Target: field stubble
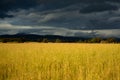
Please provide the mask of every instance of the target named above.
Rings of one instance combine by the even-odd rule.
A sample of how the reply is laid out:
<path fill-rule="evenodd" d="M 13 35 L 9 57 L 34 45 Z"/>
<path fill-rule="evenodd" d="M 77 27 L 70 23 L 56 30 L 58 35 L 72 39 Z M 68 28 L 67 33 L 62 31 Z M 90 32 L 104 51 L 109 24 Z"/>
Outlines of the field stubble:
<path fill-rule="evenodd" d="M 40 43 L 19 43 L 21 44 L 9 43 L 5 44 L 1 43 L 0 46 L 0 80 L 120 80 L 120 44 L 77 44 L 71 43 L 73 44 L 65 43 L 46 43 L 48 44 Z"/>

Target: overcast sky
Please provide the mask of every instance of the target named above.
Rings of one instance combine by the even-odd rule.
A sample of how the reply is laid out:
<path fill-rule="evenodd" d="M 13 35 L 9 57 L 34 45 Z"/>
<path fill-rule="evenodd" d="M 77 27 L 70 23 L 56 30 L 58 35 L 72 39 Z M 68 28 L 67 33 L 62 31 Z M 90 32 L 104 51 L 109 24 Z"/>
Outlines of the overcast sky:
<path fill-rule="evenodd" d="M 120 37 L 120 0 L 0 0 L 0 35 L 5 34 L 27 33 L 28 33 L 44 35 L 54 35 L 73 36 L 80 36 L 84 37 L 88 36 L 89 37 L 94 36 L 93 34 L 94 32 L 95 36 L 102 37 Z"/>

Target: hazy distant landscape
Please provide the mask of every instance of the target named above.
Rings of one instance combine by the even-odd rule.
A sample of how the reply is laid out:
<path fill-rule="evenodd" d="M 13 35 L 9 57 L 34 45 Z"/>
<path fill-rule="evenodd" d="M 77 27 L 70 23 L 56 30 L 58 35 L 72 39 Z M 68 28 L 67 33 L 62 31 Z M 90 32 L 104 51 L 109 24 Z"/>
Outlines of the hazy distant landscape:
<path fill-rule="evenodd" d="M 118 37 L 104 37 L 106 38 L 102 37 L 96 37 L 98 36 L 92 37 L 86 37 L 72 36 L 68 36 L 54 35 L 42 35 L 34 34 L 30 34 L 18 33 L 20 34 L 16 34 L 10 35 L 8 34 L 4 35 L 0 35 L 0 42 L 4 43 L 11 42 L 23 43 L 26 42 L 33 42 L 48 43 L 50 42 L 55 43 L 120 43 L 120 38 Z"/>

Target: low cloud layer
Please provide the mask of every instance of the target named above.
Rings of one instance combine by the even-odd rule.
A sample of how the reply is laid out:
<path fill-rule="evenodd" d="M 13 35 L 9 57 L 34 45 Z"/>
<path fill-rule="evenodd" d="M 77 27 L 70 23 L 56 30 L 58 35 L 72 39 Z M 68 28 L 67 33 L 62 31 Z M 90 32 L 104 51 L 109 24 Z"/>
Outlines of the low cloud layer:
<path fill-rule="evenodd" d="M 86 37 L 119 37 L 120 35 L 120 29 L 113 29 L 99 30 L 94 30 L 95 35 L 94 33 L 93 35 L 93 31 L 89 30 L 75 30 L 64 28 L 53 27 L 47 26 L 33 26 L 35 27 L 31 26 L 18 26 L 9 24 L 5 23 L 7 24 L 1 24 L 0 27 L 0 33 L 1 35 L 6 34 L 14 34 L 21 33 L 32 34 L 47 35 L 56 35 L 67 36 L 71 36 Z"/>

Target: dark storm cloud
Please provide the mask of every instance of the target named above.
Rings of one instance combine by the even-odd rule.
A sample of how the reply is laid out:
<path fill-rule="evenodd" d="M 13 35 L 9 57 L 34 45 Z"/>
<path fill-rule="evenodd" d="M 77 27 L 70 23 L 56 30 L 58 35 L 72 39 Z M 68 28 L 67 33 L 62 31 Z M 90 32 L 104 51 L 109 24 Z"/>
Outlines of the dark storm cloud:
<path fill-rule="evenodd" d="M 1 0 L 0 3 L 0 34 L 3 33 L 7 33 L 12 34 L 10 33 L 24 32 L 29 33 L 48 34 L 53 34 L 75 36 L 90 36 L 91 33 L 87 30 L 99 30 L 100 34 L 112 35 L 120 34 L 119 31 L 120 27 L 120 0 Z M 114 34 L 115 33 L 110 31 L 112 31 L 112 30 L 117 32 Z M 83 32 L 79 30 L 87 31 L 85 32 Z M 114 30 L 114 29 L 118 29 L 119 30 Z M 51 28 L 52 26 L 52 30 Z"/>
<path fill-rule="evenodd" d="M 119 26 L 120 20 L 119 20 L 120 15 L 120 11 L 119 9 L 117 10 L 110 10 L 112 11 L 108 10 L 102 11 L 96 13 L 96 11 L 91 13 L 84 14 L 78 11 L 82 8 L 83 4 L 75 4 L 77 5 L 73 5 L 63 8 L 59 9 L 51 10 L 40 11 L 35 8 L 27 9 L 28 10 L 24 9 L 25 10 L 21 9 L 18 11 L 17 12 L 15 11 L 11 12 L 13 11 L 6 13 L 9 15 L 13 15 L 16 17 L 10 18 L 5 18 L 4 21 L 7 21 L 11 23 L 9 24 L 22 26 L 24 25 L 25 26 L 48 26 L 59 27 L 57 28 L 61 27 L 71 29 L 118 29 L 120 28 Z M 79 9 L 78 7 L 79 5 Z"/>
<path fill-rule="evenodd" d="M 80 3 L 85 5 L 89 5 L 85 7 L 84 7 L 79 11 L 83 13 L 96 12 L 94 11 L 98 12 L 108 10 L 114 10 L 118 9 L 117 6 L 113 5 L 115 6 L 109 4 L 105 4 L 105 2 L 120 2 L 120 0 L 1 0 L 0 3 L 0 18 L 9 17 L 13 17 L 13 15 L 7 15 L 6 12 L 10 11 L 14 11 L 19 9 L 23 9 L 36 8 L 37 7 L 38 9 L 39 11 L 48 10 L 52 10 L 67 7 L 65 6 L 69 6 L 71 5 Z M 42 6 L 42 8 L 40 8 L 36 6 Z"/>
<path fill-rule="evenodd" d="M 13 15 L 9 15 L 4 12 L 0 12 L 0 18 L 8 17 L 11 18 L 13 17 Z"/>
<path fill-rule="evenodd" d="M 5 14 L 7 13 L 6 12 L 10 11 L 14 11 L 18 9 L 28 9 L 37 5 L 36 2 L 36 0 L 1 0 L 0 3 L 0 16 L 1 18 L 8 17 L 10 16 Z"/>
<path fill-rule="evenodd" d="M 118 10 L 119 9 L 116 5 L 112 5 L 107 3 L 99 3 L 95 4 L 91 4 L 86 7 L 81 9 L 80 12 L 82 13 L 86 13 L 99 12 L 105 11 Z"/>
<path fill-rule="evenodd" d="M 120 0 L 1 0 L 0 3 L 0 10 L 3 11 L 14 10 L 19 8 L 23 9 L 27 9 L 35 6 L 44 4 L 46 9 L 49 8 L 47 9 L 54 8 L 62 8 L 66 6 L 78 3 L 84 3 L 90 4 L 93 3 L 91 4 L 96 3 L 113 2 L 120 2 Z"/>

